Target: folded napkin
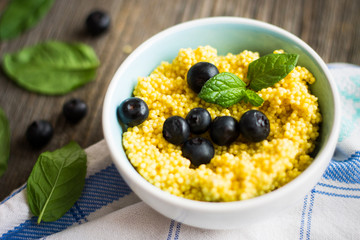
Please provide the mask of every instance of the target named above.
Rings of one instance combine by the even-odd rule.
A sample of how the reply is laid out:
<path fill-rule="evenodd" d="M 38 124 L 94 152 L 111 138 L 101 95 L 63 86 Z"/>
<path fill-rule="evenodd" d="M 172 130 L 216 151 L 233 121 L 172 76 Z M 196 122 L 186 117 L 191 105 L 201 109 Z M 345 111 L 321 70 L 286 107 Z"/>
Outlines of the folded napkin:
<path fill-rule="evenodd" d="M 348 64 L 329 64 L 328 66 L 336 81 L 341 95 L 343 113 L 342 120 L 341 133 L 335 154 L 321 179 L 307 195 L 293 207 L 270 218 L 251 225 L 241 226 L 235 230 L 207 230 L 190 227 L 174 220 L 166 218 L 153 210 L 145 204 L 136 196 L 122 179 L 111 160 L 104 140 L 86 149 L 88 157 L 88 167 L 86 181 L 82 195 L 70 210 L 61 218 L 54 222 L 43 222 L 39 225 L 36 224 L 37 217 L 32 216 L 26 201 L 26 185 L 21 187 L 0 203 L 0 239 L 111 239 L 115 238 L 124 239 L 255 239 L 360 239 L 360 106 L 360 67 Z"/>

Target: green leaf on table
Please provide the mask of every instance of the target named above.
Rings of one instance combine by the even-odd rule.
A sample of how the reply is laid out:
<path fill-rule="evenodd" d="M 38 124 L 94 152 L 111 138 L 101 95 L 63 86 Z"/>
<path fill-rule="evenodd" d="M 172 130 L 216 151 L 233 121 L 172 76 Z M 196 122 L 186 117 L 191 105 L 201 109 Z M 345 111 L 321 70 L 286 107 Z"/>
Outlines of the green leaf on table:
<path fill-rule="evenodd" d="M 67 43 L 56 41 L 49 41 L 37 45 L 25 48 L 16 53 L 10 54 L 5 54 L 3 61 L 3 66 L 4 72 L 20 86 L 28 90 L 42 94 L 55 95 L 65 94 L 87 83 L 95 78 L 97 69 L 99 65 L 99 61 L 93 49 L 88 45 L 80 43 Z"/>
<path fill-rule="evenodd" d="M 30 28 L 36 25 L 46 14 L 54 3 L 54 0 L 10 0 L 5 10 L 0 17 L 0 41 L 13 38 L 19 35 Z"/>
<path fill-rule="evenodd" d="M 74 204 L 81 195 L 85 182 L 86 169 L 87 163 L 87 157 L 84 151 L 77 143 L 73 141 L 61 148 L 52 152 L 45 152 L 40 155 L 31 173 L 27 182 L 27 197 L 30 209 L 33 214 L 38 217 L 38 223 L 45 220 L 45 222 L 54 221 L 62 217 Z"/>
<path fill-rule="evenodd" d="M 7 165 L 10 153 L 10 131 L 9 122 L 3 110 L 0 107 L 0 177 L 3 175 L 7 168 Z"/>
<path fill-rule="evenodd" d="M 250 88 L 256 91 L 269 87 L 273 85 L 279 81 L 287 76 L 295 67 L 298 61 L 299 55 L 295 54 L 289 54 L 286 53 L 282 54 L 269 54 L 262 57 L 254 61 L 249 64 L 247 77 L 250 81 Z"/>
<path fill-rule="evenodd" d="M 255 92 L 247 94 L 246 83 L 242 81 L 239 77 L 234 74 L 228 72 L 224 72 L 216 75 L 207 81 L 205 83 L 200 92 L 198 96 L 206 102 L 215 103 L 223 107 L 228 107 L 233 105 L 243 100 L 247 100 L 247 102 L 254 103 L 258 104 L 258 98 L 255 103 L 255 98 L 254 94 L 262 100 Z"/>

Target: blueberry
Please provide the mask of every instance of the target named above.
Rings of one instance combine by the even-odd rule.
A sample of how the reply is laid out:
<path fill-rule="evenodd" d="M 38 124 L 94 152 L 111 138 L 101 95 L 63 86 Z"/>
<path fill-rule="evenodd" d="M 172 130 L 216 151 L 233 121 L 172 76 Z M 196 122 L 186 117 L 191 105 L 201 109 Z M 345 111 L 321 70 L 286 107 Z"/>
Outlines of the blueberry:
<path fill-rule="evenodd" d="M 199 137 L 195 137 L 197 138 L 192 138 L 188 140 L 183 144 L 182 149 L 182 155 L 186 158 L 190 160 L 192 164 L 196 167 L 202 164 L 206 164 L 210 162 L 214 155 L 214 148 L 212 144 L 209 140 Z"/>
<path fill-rule="evenodd" d="M 240 131 L 243 136 L 243 137 L 252 142 L 258 142 L 263 140 L 266 139 L 270 132 L 270 124 L 268 119 L 265 114 L 264 115 L 261 111 L 255 110 L 250 110 L 243 114 L 239 122 L 240 127 Z"/>
<path fill-rule="evenodd" d="M 26 137 L 28 141 L 32 146 L 36 148 L 40 148 L 46 145 L 51 139 L 53 135 L 53 129 L 52 124 L 45 120 L 39 120 L 32 122 L 28 127 L 26 133 Z"/>
<path fill-rule="evenodd" d="M 188 138 L 190 135 L 190 128 L 184 118 L 177 116 L 173 116 L 166 119 L 163 125 L 163 129 L 162 134 L 163 132 L 163 137 L 169 142 L 176 145 L 180 145 L 184 143 Z"/>
<path fill-rule="evenodd" d="M 195 64 L 189 69 L 189 70 L 187 74 L 187 81 L 189 86 L 194 92 L 198 93 L 202 90 L 201 89 L 207 80 L 208 80 L 219 73 L 219 72 L 216 66 L 208 62 L 199 62 Z"/>
<path fill-rule="evenodd" d="M 213 142 L 218 145 L 222 146 L 229 145 L 236 140 L 240 133 L 239 125 L 237 121 L 233 117 L 229 116 L 221 116 L 215 118 L 210 127 L 210 136 Z"/>
<path fill-rule="evenodd" d="M 149 110 L 147 104 L 142 99 L 135 97 L 131 97 L 127 99 L 126 99 L 121 103 L 117 109 L 117 114 L 120 121 L 125 124 L 131 127 L 136 126 L 144 122 L 147 118 L 149 114 Z"/>
<path fill-rule="evenodd" d="M 86 20 L 86 25 L 88 32 L 92 34 L 93 35 L 99 35 L 106 31 L 109 27 L 110 23 L 110 18 L 108 14 L 102 11 L 96 10 L 98 11 L 94 11 L 89 14 Z"/>
<path fill-rule="evenodd" d="M 67 120 L 71 122 L 72 123 L 76 123 L 83 119 L 87 113 L 87 106 L 85 102 L 81 100 L 76 98 L 73 98 L 69 100 L 63 105 L 63 114 Z"/>
<path fill-rule="evenodd" d="M 195 134 L 201 134 L 205 132 L 209 129 L 211 122 L 211 116 L 209 112 L 205 109 L 201 108 L 195 108 L 191 110 L 185 118 L 190 127 L 190 131 Z"/>

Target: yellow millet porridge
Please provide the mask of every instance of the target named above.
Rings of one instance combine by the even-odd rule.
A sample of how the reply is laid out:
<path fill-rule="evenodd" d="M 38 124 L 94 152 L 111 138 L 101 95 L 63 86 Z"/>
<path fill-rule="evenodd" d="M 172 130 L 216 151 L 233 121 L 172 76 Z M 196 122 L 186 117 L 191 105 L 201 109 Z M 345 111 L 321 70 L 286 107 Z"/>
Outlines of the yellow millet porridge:
<path fill-rule="evenodd" d="M 123 135 L 123 144 L 127 155 L 132 164 L 145 179 L 157 187 L 172 194 L 185 198 L 204 201 L 233 201 L 253 198 L 278 188 L 295 178 L 309 166 L 313 160 L 309 155 L 315 149 L 315 141 L 319 134 L 319 125 L 321 118 L 316 97 L 309 92 L 308 84 L 312 84 L 316 80 L 306 68 L 298 66 L 283 79 L 273 86 L 261 90 L 257 92 L 264 100 L 263 106 L 257 107 L 241 102 L 227 108 L 201 100 L 189 87 L 186 79 L 186 75 L 191 66 L 200 61 L 210 62 L 217 66 L 219 72 L 231 72 L 247 82 L 246 77 L 249 63 L 259 58 L 259 54 L 255 52 L 244 51 L 236 55 L 230 53 L 225 56 L 217 56 L 217 50 L 209 46 L 205 46 L 194 49 L 181 49 L 172 63 L 163 62 L 147 77 L 140 77 L 133 93 L 146 102 L 149 108 L 149 115 L 146 121 L 139 125 L 128 129 Z M 245 112 L 251 109 L 259 110 L 266 115 L 270 123 L 270 133 L 266 140 L 255 143 L 250 143 L 240 137 L 229 146 L 219 146 L 214 144 L 215 154 L 210 163 L 201 165 L 197 168 L 191 167 L 190 161 L 182 156 L 181 146 L 176 146 L 168 142 L 163 138 L 162 129 L 164 121 L 169 117 L 177 115 L 185 118 L 189 111 L 197 106 L 207 109 L 213 119 L 218 116 L 232 116 L 238 121 Z M 210 140 L 209 135 L 204 133 L 204 137 Z M 273 53 L 282 53 L 281 49 Z"/>

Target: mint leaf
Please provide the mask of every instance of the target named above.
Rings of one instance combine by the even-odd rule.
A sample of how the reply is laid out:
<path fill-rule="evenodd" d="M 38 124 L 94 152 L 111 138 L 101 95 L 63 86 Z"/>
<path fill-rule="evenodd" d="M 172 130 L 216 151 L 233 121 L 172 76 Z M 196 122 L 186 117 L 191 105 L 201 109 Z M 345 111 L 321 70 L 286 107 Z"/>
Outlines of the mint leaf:
<path fill-rule="evenodd" d="M 200 92 L 198 96 L 207 102 L 211 103 L 215 103 L 223 107 L 228 107 L 242 100 L 244 96 L 244 92 L 246 89 L 246 83 L 241 80 L 240 78 L 233 74 L 228 72 L 224 72 L 216 75 L 207 81 L 205 83 Z"/>
<path fill-rule="evenodd" d="M 5 10 L 1 15 L 0 20 L 0 41 L 13 38 L 37 24 L 46 14 L 54 3 L 54 0 L 10 0 Z"/>
<path fill-rule="evenodd" d="M 249 103 L 248 102 L 254 106 L 258 107 L 261 106 L 264 101 L 257 93 L 249 89 L 248 89 L 244 92 L 244 96 L 243 101 L 247 103 Z"/>
<path fill-rule="evenodd" d="M 277 82 L 286 77 L 295 67 L 300 56 L 296 54 L 268 54 L 250 63 L 248 70 L 248 78 L 250 81 L 249 89 L 246 88 L 246 84 L 238 77 L 232 73 L 224 72 L 216 75 L 205 83 L 198 96 L 207 102 L 218 104 L 223 107 L 228 107 L 238 102 L 243 101 L 257 107 L 262 105 L 264 101 L 255 91 L 272 86 Z"/>
<path fill-rule="evenodd" d="M 31 173 L 27 182 L 27 197 L 30 209 L 33 214 L 38 217 L 38 223 L 45 221 L 47 222 L 56 220 L 63 216 L 74 204 L 80 196 L 82 192 L 85 183 L 86 167 L 87 158 L 86 154 L 76 142 L 71 142 L 63 147 L 52 152 L 45 152 L 40 155 Z"/>
<path fill-rule="evenodd" d="M 10 54 L 5 54 L 3 61 L 3 66 L 4 72 L 20 86 L 30 91 L 43 94 L 54 95 L 65 94 L 87 83 L 95 78 L 97 68 L 99 65 L 99 61 L 94 50 L 88 45 L 80 43 L 74 43 L 74 44 L 56 41 L 50 41 L 25 48 L 16 53 Z"/>
<path fill-rule="evenodd" d="M 10 153 L 10 133 L 9 122 L 3 110 L 0 107 L 0 177 L 3 175 L 7 168 L 7 165 Z"/>
<path fill-rule="evenodd" d="M 298 61 L 299 55 L 295 54 L 289 54 L 286 53 L 282 54 L 269 54 L 262 57 L 254 61 L 249 64 L 247 77 L 250 81 L 250 88 L 256 91 L 269 87 L 273 85 L 279 81 L 287 76 L 295 67 Z"/>

